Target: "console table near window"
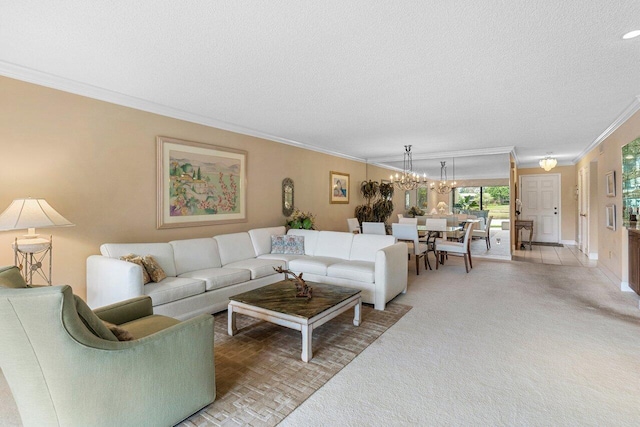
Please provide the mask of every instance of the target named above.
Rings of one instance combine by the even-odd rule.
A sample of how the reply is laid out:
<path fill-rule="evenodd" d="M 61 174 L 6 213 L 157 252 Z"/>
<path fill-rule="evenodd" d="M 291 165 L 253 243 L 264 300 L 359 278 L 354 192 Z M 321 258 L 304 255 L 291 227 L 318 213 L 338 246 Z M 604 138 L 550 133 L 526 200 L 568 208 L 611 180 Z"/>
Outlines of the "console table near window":
<path fill-rule="evenodd" d="M 516 244 L 516 250 L 520 248 L 519 242 L 520 238 L 520 230 L 524 229 L 529 231 L 529 249 L 532 250 L 533 224 L 533 220 L 515 220 Z M 522 242 L 522 246 L 524 246 L 524 242 Z"/>

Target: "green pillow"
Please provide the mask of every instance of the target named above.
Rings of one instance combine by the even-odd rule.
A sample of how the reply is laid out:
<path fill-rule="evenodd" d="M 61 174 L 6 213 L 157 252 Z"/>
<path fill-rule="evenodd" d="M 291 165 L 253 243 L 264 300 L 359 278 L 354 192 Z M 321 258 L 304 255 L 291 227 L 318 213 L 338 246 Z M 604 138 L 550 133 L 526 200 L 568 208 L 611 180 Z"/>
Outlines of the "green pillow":
<path fill-rule="evenodd" d="M 18 267 L 14 266 L 5 266 L 0 268 L 0 287 L 11 288 L 27 288 L 29 287 L 23 278 Z"/>

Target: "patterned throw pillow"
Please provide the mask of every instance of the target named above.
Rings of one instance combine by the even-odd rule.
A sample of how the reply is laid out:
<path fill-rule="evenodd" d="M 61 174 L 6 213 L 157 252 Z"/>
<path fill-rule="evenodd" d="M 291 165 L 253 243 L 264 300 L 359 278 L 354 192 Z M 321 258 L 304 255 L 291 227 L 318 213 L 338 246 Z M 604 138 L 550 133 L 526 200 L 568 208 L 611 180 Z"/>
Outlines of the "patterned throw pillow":
<path fill-rule="evenodd" d="M 271 235 L 271 254 L 277 254 L 304 255 L 304 236 L 286 235 Z"/>
<path fill-rule="evenodd" d="M 102 321 L 105 325 L 115 336 L 119 341 L 131 341 L 135 339 L 132 334 L 128 331 L 114 324 L 107 322 L 103 320 L 104 321 Z"/>
<path fill-rule="evenodd" d="M 142 257 L 139 256 L 134 254 L 127 254 L 129 255 L 121 256 L 120 259 L 121 260 L 129 262 L 134 263 L 140 266 L 142 270 L 143 280 L 143 284 L 151 283 L 151 279 L 143 263 Z"/>
<path fill-rule="evenodd" d="M 152 282 L 159 282 L 163 280 L 163 279 L 167 277 L 164 271 L 154 258 L 150 255 L 147 255 L 142 258 L 142 262 L 148 273 L 150 277 Z"/>

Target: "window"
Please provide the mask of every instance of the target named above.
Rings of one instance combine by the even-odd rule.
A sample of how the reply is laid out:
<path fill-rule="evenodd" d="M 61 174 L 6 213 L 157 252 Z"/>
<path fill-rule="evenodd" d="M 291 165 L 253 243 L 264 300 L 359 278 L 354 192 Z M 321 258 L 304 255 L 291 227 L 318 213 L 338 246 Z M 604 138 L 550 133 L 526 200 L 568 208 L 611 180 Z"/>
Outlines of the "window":
<path fill-rule="evenodd" d="M 484 187 L 458 187 L 453 194 L 453 203 L 457 211 L 464 210 L 489 210 L 494 219 L 509 219 L 509 205 L 510 201 L 509 190 L 509 186 L 486 186 Z"/>
<path fill-rule="evenodd" d="M 427 209 L 428 192 L 428 188 L 426 187 L 418 187 L 416 191 L 416 198 L 417 202 L 416 204 L 420 209 L 425 210 Z"/>

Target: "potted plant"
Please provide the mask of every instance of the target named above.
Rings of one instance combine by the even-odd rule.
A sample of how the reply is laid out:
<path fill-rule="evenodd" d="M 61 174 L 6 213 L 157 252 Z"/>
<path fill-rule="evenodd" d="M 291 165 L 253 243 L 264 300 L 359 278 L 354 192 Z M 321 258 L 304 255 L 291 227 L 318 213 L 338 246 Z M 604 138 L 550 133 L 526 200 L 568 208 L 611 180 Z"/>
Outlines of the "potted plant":
<path fill-rule="evenodd" d="M 296 229 L 302 229 L 315 230 L 315 214 L 308 212 L 304 212 L 296 208 L 291 216 L 287 221 L 285 225 L 289 228 Z"/>
<path fill-rule="evenodd" d="M 373 212 L 376 222 L 386 222 L 393 212 L 394 208 L 394 205 L 392 200 L 394 192 L 393 183 L 380 183 L 379 188 L 379 198 L 373 205 Z"/>
<path fill-rule="evenodd" d="M 355 215 L 359 222 L 359 223 L 375 221 L 375 218 L 372 206 L 372 201 L 378 196 L 380 184 L 375 181 L 370 180 L 368 181 L 363 181 L 360 187 L 360 192 L 363 197 L 366 201 L 366 205 L 360 205 L 355 208 Z"/>

